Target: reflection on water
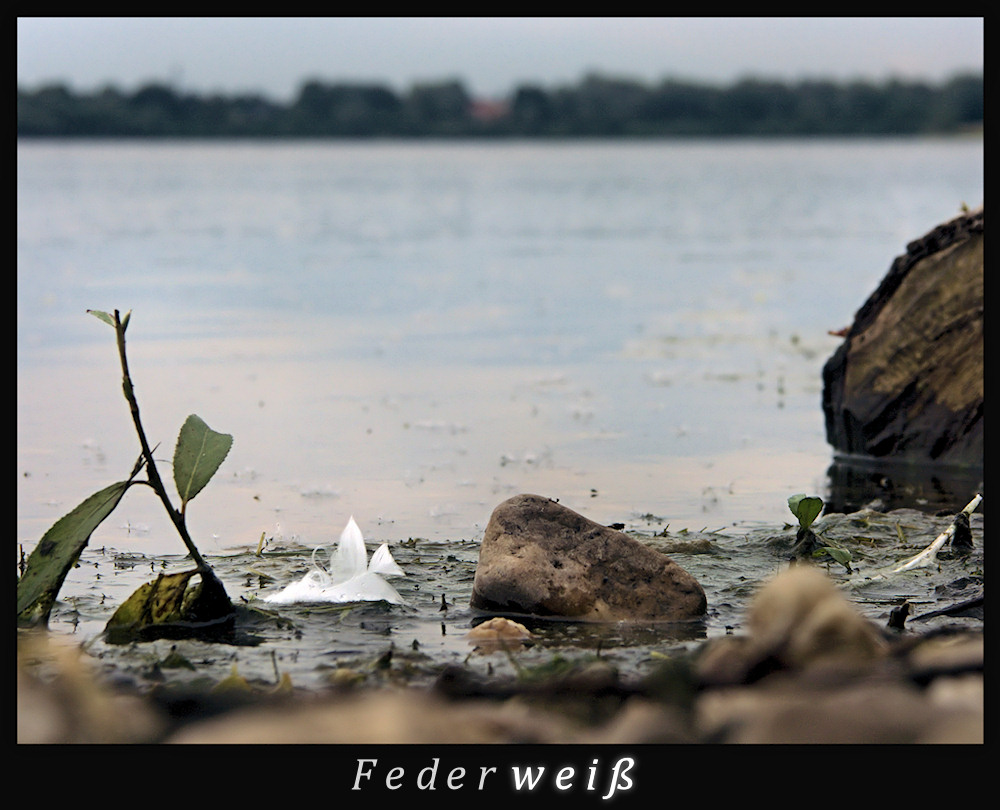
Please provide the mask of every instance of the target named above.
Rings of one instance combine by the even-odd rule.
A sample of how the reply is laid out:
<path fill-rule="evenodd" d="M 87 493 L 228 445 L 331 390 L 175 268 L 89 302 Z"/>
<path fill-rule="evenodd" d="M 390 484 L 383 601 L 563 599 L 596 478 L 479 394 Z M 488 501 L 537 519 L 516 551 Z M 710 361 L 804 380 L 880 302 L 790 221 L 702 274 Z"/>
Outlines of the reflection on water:
<path fill-rule="evenodd" d="M 930 513 L 958 511 L 976 493 L 983 494 L 983 468 L 971 468 L 893 463 L 862 459 L 849 459 L 837 457 L 827 472 L 830 484 L 826 510 L 833 512 L 854 512 L 877 501 L 882 509 L 917 508 Z M 985 512 L 985 504 L 979 510 Z"/>

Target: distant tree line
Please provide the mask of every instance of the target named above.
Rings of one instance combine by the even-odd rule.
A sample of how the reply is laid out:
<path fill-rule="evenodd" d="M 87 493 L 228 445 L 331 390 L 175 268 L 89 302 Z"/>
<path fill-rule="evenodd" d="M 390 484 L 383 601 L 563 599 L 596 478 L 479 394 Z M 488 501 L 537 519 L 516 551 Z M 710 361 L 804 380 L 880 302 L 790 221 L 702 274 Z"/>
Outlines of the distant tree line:
<path fill-rule="evenodd" d="M 163 83 L 150 83 L 131 93 L 108 87 L 90 94 L 75 93 L 62 84 L 17 91 L 17 137 L 339 137 L 562 137 L 897 135 L 958 133 L 983 127 L 983 75 L 964 74 L 937 85 L 916 81 L 891 80 L 887 82 L 806 80 L 793 83 L 747 78 L 724 87 L 669 79 L 653 85 L 629 79 L 589 75 L 574 86 L 550 89 L 537 85 L 521 85 L 502 103 L 474 100 L 459 80 L 418 84 L 401 94 L 379 84 L 311 80 L 304 83 L 292 103 L 275 103 L 258 94 L 228 96 L 185 93 Z"/>

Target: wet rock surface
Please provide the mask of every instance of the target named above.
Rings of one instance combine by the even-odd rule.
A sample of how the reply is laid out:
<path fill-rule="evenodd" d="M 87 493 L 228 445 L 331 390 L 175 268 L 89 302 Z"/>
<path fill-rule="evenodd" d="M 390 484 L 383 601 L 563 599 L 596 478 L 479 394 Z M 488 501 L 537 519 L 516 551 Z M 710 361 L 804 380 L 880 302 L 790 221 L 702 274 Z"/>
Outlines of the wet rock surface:
<path fill-rule="evenodd" d="M 643 619 L 681 621 L 702 616 L 706 609 L 706 594 L 696 579 L 670 558 L 617 530 L 601 525 L 548 498 L 524 493 L 509 499 L 495 509 L 485 530 L 471 596 L 471 607 L 485 612 L 523 614 L 603 621 Z"/>

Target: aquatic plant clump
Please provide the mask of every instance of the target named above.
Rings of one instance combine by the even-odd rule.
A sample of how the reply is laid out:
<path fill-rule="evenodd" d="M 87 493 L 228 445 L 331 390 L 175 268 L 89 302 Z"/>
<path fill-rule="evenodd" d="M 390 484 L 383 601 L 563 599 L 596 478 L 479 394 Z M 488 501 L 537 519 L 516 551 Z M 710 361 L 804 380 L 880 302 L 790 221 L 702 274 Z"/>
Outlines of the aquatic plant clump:
<path fill-rule="evenodd" d="M 234 437 L 214 431 L 198 415 L 191 414 L 183 424 L 176 443 L 172 465 L 174 482 L 181 501 L 180 510 L 174 507 L 157 468 L 141 419 L 127 360 L 125 336 L 131 313 L 87 311 L 114 328 L 122 372 L 122 386 L 142 450 L 128 478 L 96 492 L 55 524 L 44 535 L 27 560 L 17 584 L 17 617 L 19 626 L 47 625 L 52 607 L 68 573 L 76 563 L 94 531 L 111 514 L 131 487 L 139 483 L 151 487 L 162 503 L 197 568 L 176 580 L 180 585 L 169 588 L 171 609 L 164 610 L 164 588 L 143 587 L 127 601 L 128 608 L 108 623 L 124 641 L 134 633 L 147 636 L 178 633 L 196 635 L 201 627 L 217 630 L 220 623 L 231 620 L 235 611 L 219 578 L 198 551 L 185 525 L 187 505 L 203 490 L 228 455 Z M 195 574 L 200 578 L 200 584 L 187 584 Z"/>

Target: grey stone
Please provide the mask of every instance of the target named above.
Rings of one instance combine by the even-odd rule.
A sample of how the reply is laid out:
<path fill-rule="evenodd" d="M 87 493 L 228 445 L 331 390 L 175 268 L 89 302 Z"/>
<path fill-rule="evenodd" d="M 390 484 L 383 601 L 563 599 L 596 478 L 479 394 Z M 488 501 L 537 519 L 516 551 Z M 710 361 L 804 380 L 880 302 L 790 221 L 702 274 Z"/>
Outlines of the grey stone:
<path fill-rule="evenodd" d="M 697 580 L 669 557 L 620 532 L 595 522 L 550 499 L 537 495 L 521 494 L 501 503 L 493 512 L 483 537 L 470 606 L 481 611 L 604 621 L 635 620 L 681 621 L 697 618 L 706 612 L 706 594 Z"/>

